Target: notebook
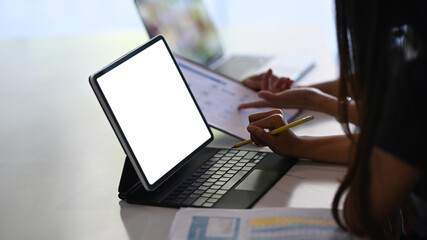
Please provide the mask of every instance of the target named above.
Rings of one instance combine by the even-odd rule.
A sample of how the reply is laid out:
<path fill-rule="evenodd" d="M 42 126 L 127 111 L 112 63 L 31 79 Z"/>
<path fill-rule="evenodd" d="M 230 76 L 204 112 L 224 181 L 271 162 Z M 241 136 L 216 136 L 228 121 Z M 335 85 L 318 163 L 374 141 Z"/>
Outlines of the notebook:
<path fill-rule="evenodd" d="M 150 37 L 160 34 L 166 37 L 174 53 L 208 67 L 214 70 L 237 80 L 242 80 L 249 76 L 264 72 L 270 68 L 279 76 L 288 77 L 294 80 L 298 80 L 310 70 L 314 67 L 314 61 L 311 57 L 302 55 L 296 56 L 261 56 L 234 54 L 226 53 L 220 39 L 219 34 L 208 14 L 202 0 L 178 0 L 174 1 L 162 0 L 135 0 L 135 4 L 144 25 Z"/>
<path fill-rule="evenodd" d="M 137 181 L 120 190 L 120 197 L 128 202 L 162 206 L 177 207 L 186 206 L 224 208 L 249 208 L 295 163 L 295 159 L 287 158 L 271 153 L 244 150 L 211 148 L 207 146 L 214 138 L 205 118 L 193 96 L 184 77 L 163 36 L 157 36 L 145 44 L 138 47 L 89 77 L 89 82 L 126 154 L 128 163 L 132 170 L 123 172 L 122 178 L 136 176 Z"/>

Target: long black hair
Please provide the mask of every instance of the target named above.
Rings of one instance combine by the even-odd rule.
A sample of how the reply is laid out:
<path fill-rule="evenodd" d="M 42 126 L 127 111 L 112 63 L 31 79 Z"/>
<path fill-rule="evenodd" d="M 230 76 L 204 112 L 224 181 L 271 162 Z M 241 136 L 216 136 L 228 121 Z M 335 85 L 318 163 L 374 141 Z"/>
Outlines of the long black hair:
<path fill-rule="evenodd" d="M 390 70 L 396 66 L 401 66 L 397 62 L 400 58 L 394 47 L 396 38 L 392 30 L 399 27 L 402 19 L 398 4 L 391 1 L 347 0 L 336 0 L 336 16 L 337 36 L 340 67 L 338 120 L 344 123 L 346 133 L 353 141 L 355 152 L 347 173 L 338 189 L 334 199 L 332 208 L 334 217 L 339 225 L 345 229 L 344 225 L 338 214 L 338 207 L 345 194 L 350 188 L 358 200 L 352 203 L 355 210 L 356 217 L 368 233 L 372 236 L 378 236 L 380 228 L 371 215 L 368 200 L 368 193 L 370 177 L 369 170 L 369 161 L 373 147 L 377 128 L 383 113 L 390 83 L 397 75 Z M 356 103 L 358 114 L 358 139 L 354 137 L 349 127 L 347 112 L 348 104 L 346 100 L 351 94 Z"/>

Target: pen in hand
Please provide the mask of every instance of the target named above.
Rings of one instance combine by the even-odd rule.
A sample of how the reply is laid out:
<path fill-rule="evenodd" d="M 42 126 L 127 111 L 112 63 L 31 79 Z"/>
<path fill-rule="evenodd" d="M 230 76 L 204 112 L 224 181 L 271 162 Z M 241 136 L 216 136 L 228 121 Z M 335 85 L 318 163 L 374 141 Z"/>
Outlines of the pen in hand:
<path fill-rule="evenodd" d="M 306 122 L 311 120 L 315 118 L 314 117 L 310 115 L 311 116 L 307 116 L 301 119 L 288 124 L 270 131 L 268 134 L 273 135 L 280 133 L 284 131 L 288 130 L 288 129 Z M 252 142 L 252 141 L 253 140 L 249 139 L 238 143 L 231 148 L 237 148 L 243 146 Z"/>

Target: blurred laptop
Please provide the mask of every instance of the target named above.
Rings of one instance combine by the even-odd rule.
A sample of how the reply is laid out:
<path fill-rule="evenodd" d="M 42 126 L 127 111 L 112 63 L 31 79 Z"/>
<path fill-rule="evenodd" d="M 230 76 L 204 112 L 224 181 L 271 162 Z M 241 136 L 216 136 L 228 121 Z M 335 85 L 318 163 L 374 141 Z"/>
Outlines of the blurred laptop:
<path fill-rule="evenodd" d="M 274 56 L 234 55 L 225 54 L 218 32 L 208 14 L 202 0 L 135 0 L 137 9 L 150 38 L 151 38 L 161 33 L 166 38 L 174 53 L 208 67 L 213 70 L 240 81 L 251 75 L 258 74 L 267 71 L 270 67 L 276 75 L 289 77 L 295 81 L 299 79 L 314 67 L 314 61 L 311 57 L 297 56 Z"/>

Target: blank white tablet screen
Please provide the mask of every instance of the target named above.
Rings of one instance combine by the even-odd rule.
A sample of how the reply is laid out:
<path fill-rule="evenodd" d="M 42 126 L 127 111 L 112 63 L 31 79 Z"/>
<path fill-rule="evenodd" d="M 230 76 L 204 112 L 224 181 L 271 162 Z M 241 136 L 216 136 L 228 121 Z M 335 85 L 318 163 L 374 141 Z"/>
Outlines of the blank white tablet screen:
<path fill-rule="evenodd" d="M 186 87 L 163 41 L 158 41 L 148 48 L 139 53 L 105 74 L 98 78 L 98 83 L 143 171 L 149 183 L 152 184 L 156 181 L 210 138 L 210 133 Z"/>

